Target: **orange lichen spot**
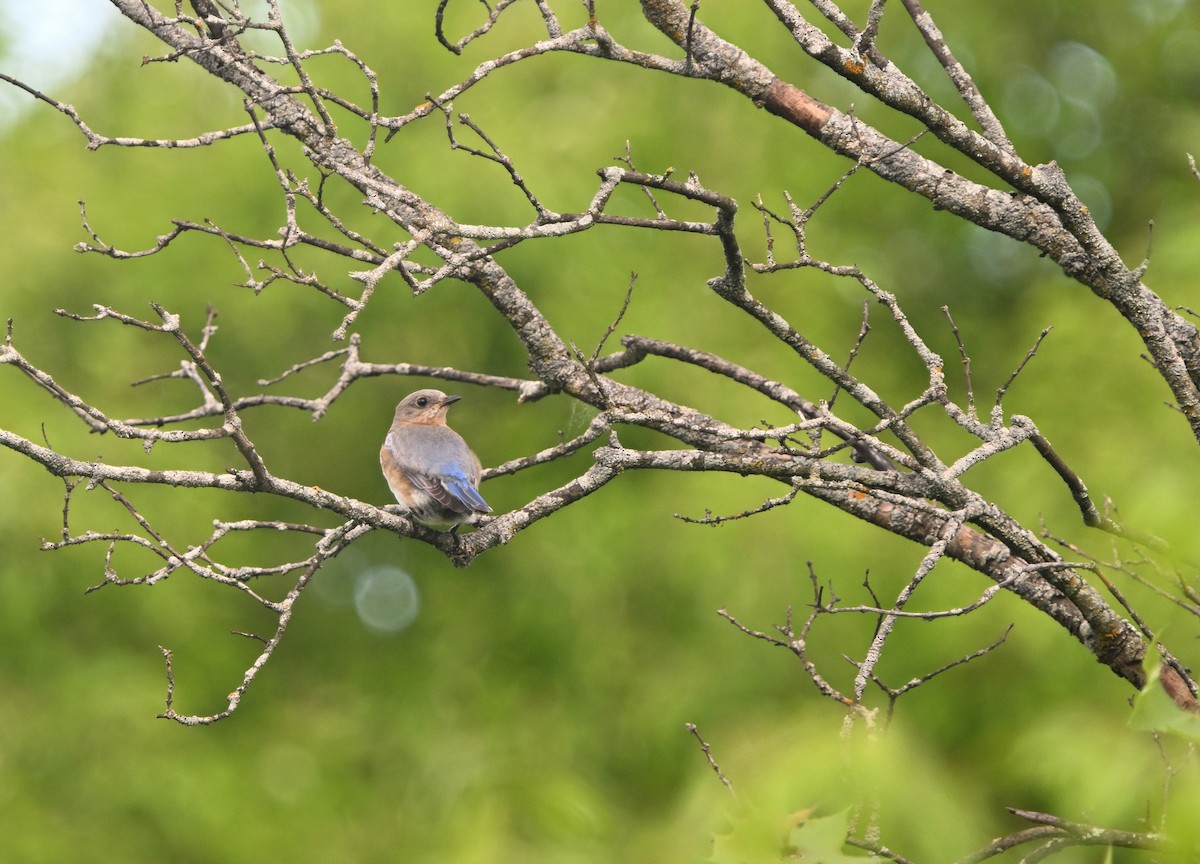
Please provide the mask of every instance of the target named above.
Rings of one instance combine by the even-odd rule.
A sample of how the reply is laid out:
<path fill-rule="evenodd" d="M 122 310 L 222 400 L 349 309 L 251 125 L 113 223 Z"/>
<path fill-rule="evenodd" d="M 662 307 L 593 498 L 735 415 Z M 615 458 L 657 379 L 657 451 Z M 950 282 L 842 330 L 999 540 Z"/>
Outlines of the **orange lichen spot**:
<path fill-rule="evenodd" d="M 1025 164 L 1022 168 L 1022 174 L 1027 178 L 1031 177 L 1033 172 L 1031 167 Z"/>
<path fill-rule="evenodd" d="M 853 75 L 861 75 L 865 69 L 865 65 L 861 60 L 853 59 L 847 59 L 844 63 L 844 69 L 849 73 Z"/>

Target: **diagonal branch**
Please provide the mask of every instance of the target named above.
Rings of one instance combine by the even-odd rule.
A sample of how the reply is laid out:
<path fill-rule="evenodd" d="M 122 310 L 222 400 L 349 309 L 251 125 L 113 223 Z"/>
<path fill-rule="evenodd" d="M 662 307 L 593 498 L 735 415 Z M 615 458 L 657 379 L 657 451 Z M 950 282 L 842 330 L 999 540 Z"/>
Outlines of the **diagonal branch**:
<path fill-rule="evenodd" d="M 821 102 L 775 75 L 771 70 L 691 17 L 688 8 L 678 0 L 641 0 L 646 18 L 679 47 L 688 46 L 688 75 L 724 84 L 806 132 L 831 150 L 866 166 L 874 173 L 929 200 L 935 207 L 1036 248 L 1056 262 L 1067 276 L 1089 287 L 1095 294 L 1113 305 L 1138 333 L 1198 441 L 1200 437 L 1200 331 L 1140 281 L 1145 267 L 1130 270 L 1098 228 L 1056 164 L 1030 166 L 940 108 L 894 67 L 877 68 L 851 49 L 839 48 L 784 0 L 767 0 L 804 51 L 885 104 L 915 117 L 948 146 L 981 165 L 1021 195 L 970 181 L 930 159 L 921 156 L 853 117 Z"/>

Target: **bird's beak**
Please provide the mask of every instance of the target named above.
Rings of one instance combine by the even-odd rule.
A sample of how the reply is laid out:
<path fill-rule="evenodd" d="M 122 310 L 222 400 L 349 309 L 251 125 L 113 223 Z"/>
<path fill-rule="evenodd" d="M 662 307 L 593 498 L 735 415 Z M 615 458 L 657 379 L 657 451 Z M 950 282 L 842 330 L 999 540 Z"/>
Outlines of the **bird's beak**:
<path fill-rule="evenodd" d="M 442 400 L 440 404 L 447 407 L 460 400 L 462 397 L 458 395 L 448 395 Z"/>

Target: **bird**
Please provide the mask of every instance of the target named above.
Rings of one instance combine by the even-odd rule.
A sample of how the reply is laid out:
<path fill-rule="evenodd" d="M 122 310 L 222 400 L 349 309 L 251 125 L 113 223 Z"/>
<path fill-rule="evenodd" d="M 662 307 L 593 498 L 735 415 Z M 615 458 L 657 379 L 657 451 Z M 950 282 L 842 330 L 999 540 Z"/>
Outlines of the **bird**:
<path fill-rule="evenodd" d="M 417 522 L 434 529 L 456 531 L 460 524 L 472 521 L 478 516 L 492 511 L 478 490 L 481 474 L 481 463 L 462 437 L 446 424 L 447 410 L 462 397 L 433 389 L 422 389 L 409 394 L 397 406 L 393 422 L 380 451 L 381 468 L 390 489 L 403 510 Z"/>

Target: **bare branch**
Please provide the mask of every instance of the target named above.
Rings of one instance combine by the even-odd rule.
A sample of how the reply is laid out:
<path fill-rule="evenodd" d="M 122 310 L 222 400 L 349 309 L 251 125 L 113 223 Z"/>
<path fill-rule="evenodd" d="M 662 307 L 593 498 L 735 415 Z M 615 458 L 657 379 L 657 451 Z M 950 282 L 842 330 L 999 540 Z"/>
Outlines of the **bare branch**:
<path fill-rule="evenodd" d="M 209 358 L 216 328 L 214 311 L 194 336 L 165 305 L 153 304 L 156 322 L 96 304 L 94 315 L 60 314 L 77 321 L 113 321 L 174 344 L 181 366 L 140 380 L 179 380 L 198 395 L 191 409 L 121 421 L 65 388 L 13 346 L 11 323 L 0 357 L 78 417 L 91 430 L 152 445 L 229 440 L 240 465 L 223 473 L 109 464 L 77 459 L 2 429 L 0 443 L 65 480 L 62 538 L 47 549 L 97 543 L 105 549 L 103 585 L 145 585 L 185 572 L 234 589 L 279 617 L 224 713 L 176 715 L 170 651 L 166 715 L 183 723 L 211 723 L 232 711 L 285 633 L 294 599 L 323 564 L 360 536 L 379 529 L 422 540 L 461 566 L 630 470 L 717 471 L 770 479 L 786 489 L 735 515 L 684 520 L 709 524 L 754 516 L 808 496 L 921 546 L 924 558 L 894 600 L 846 607 L 818 600 L 799 634 L 785 624 L 782 641 L 746 630 L 795 652 L 822 693 L 858 710 L 899 622 L 968 614 L 1006 590 L 1054 619 L 1118 675 L 1140 687 L 1148 629 L 1118 593 L 1115 606 L 1087 580 L 1097 571 L 1064 559 L 1017 519 L 967 484 L 969 470 L 1030 442 L 1076 501 L 1085 524 L 1137 539 L 1093 502 L 1085 484 L 1026 416 L 1003 417 L 1002 399 L 1036 353 L 1046 330 L 999 390 L 988 422 L 977 417 L 969 356 L 954 319 L 945 311 L 962 361 L 967 395 L 965 410 L 949 397 L 942 357 L 927 344 L 893 295 L 856 266 L 827 262 L 811 251 L 806 228 L 824 205 L 864 169 L 920 196 L 934 206 L 1038 249 L 1133 323 L 1194 433 L 1200 441 L 1200 331 L 1140 282 L 1145 268 L 1129 270 L 1099 231 L 1056 165 L 1030 165 L 1019 154 L 920 2 L 904 0 L 906 9 L 969 108 L 981 135 L 930 97 L 880 53 L 886 2 L 873 0 L 861 29 L 831 1 L 814 1 L 844 46 L 804 19 L 792 3 L 766 1 L 799 48 L 871 97 L 917 120 L 922 131 L 900 141 L 798 88 L 705 26 L 699 2 L 643 0 L 643 14 L 678 48 L 676 59 L 628 49 L 600 24 L 590 3 L 585 25 L 564 33 L 549 0 L 535 2 L 547 37 L 486 61 L 405 115 L 381 118 L 378 78 L 366 62 L 341 44 L 306 51 L 293 43 L 274 0 L 264 21 L 251 21 L 236 5 L 197 0 L 193 17 L 177 2 L 173 18 L 138 0 L 112 0 L 121 13 L 163 41 L 165 53 L 151 62 L 189 60 L 240 94 L 251 123 L 177 140 L 107 138 L 91 131 L 74 108 L 0 75 L 69 118 L 90 146 L 202 147 L 253 132 L 275 183 L 284 215 L 275 236 L 257 237 L 230 230 L 217 220 L 178 220 L 144 249 L 124 251 L 102 240 L 79 205 L 89 242 L 76 248 L 120 260 L 163 254 L 185 233 L 216 240 L 256 294 L 277 283 L 302 287 L 333 301 L 339 350 L 318 350 L 258 386 L 298 386 L 310 370 L 337 368 L 337 380 L 317 396 L 235 392 Z M 850 167 L 808 208 L 781 191 L 787 210 L 773 211 L 757 197 L 767 250 L 765 262 L 750 262 L 736 228 L 739 201 L 692 173 L 638 171 L 628 143 L 573 212 L 556 213 L 497 136 L 452 107 L 455 100 L 508 66 L 559 52 L 725 85 L 850 160 Z M 574 478 L 461 535 L 433 533 L 390 510 L 274 475 L 273 461 L 244 430 L 242 413 L 266 405 L 298 409 L 320 420 L 359 379 L 383 375 L 417 375 L 513 391 L 519 405 L 555 394 L 597 412 L 584 432 L 512 458 L 484 474 L 490 480 L 570 456 L 609 437 Z M 650 231 L 685 234 L 720 251 L 721 271 L 707 286 L 730 316 L 750 316 L 764 341 L 777 343 L 821 376 L 826 404 L 753 370 L 754 360 L 695 349 L 659 338 L 621 333 L 637 276 L 631 276 L 623 303 L 590 352 L 579 349 L 500 260 L 519 244 L 614 228 L 645 239 Z M 454 279 L 485 297 L 526 357 L 525 377 L 411 362 L 366 363 L 358 319 L 394 273 L 397 285 L 419 297 Z M 379 128 L 391 136 L 436 111 L 443 114 L 449 146 L 499 167 L 533 212 L 525 224 L 463 223 L 375 165 Z M 851 284 L 865 305 L 860 328 L 844 363 L 748 287 L 747 271 L 764 276 L 803 269 Z M 130 489 L 146 483 L 285 499 L 311 509 L 312 520 L 218 519 L 205 541 L 187 546 L 168 536 L 137 505 Z M 649 357 L 666 357 L 707 371 L 794 412 L 797 422 L 775 427 L 760 418 L 711 415 L 619 376 Z M 877 615 L 880 622 L 857 667 L 852 692 L 843 694 L 818 675 L 803 645 L 815 616 L 839 612 Z M 919 388 L 892 400 L 861 377 L 857 355 L 872 327 L 893 328 L 925 373 Z M 970 603 L 951 609 L 912 611 L 913 597 L 945 557 L 963 563 L 992 582 Z M 293 559 L 253 567 L 221 559 L 214 547 L 233 532 L 282 531 L 311 546 Z M 98 488 L 120 507 L 132 528 L 101 533 L 68 528 L 71 496 Z M 446 34 L 447 0 L 434 11 L 436 38 L 456 55 L 492 31 L 513 0 L 483 6 L 476 28 L 456 40 Z M 913 149 L 926 133 L 975 163 L 986 182 L 968 179 Z M 369 93 L 364 105 L 323 87 L 313 73 L 325 61 L 345 66 Z M 371 235 L 328 192 L 334 183 L 350 189 L 386 231 Z M 975 438 L 967 452 L 944 450 L 923 432 L 926 421 L 957 427 Z M 666 435 L 672 444 L 656 451 L 622 448 L 616 433 L 624 425 Z M 121 567 L 124 550 L 152 556 L 156 569 L 131 575 Z M 652 214 L 621 211 L 622 185 L 649 199 Z M 275 56 L 249 50 L 238 40 L 250 30 L 274 39 Z M 791 233 L 796 257 L 783 261 L 773 232 Z M 336 270 L 309 270 L 307 253 L 320 253 Z M 877 303 L 887 311 L 883 321 L 868 322 L 866 309 Z M 619 334 L 623 349 L 604 356 L 605 345 Z M 282 600 L 273 583 L 286 578 L 293 584 Z M 279 135 L 300 146 L 278 148 Z M 857 465 L 833 458 L 847 451 Z"/>
<path fill-rule="evenodd" d="M 955 57 L 938 28 L 919 0 L 901 0 L 931 51 L 944 69 L 988 139 L 1000 147 L 1015 154 L 1015 149 L 1008 139 L 1004 129 L 967 71 Z"/>
<path fill-rule="evenodd" d="M 1034 842 L 1043 843 L 1039 851 L 1026 856 L 1025 860 L 1041 860 L 1054 852 L 1066 847 L 1095 845 L 1139 849 L 1156 849 L 1162 847 L 1166 838 L 1159 834 L 1122 831 L 1071 822 L 1049 814 L 1010 808 L 1009 812 L 1028 821 L 1035 823 L 1035 827 L 1016 832 L 994 840 L 985 847 L 959 860 L 956 864 L 974 864 L 997 856 L 1008 850 Z"/>

